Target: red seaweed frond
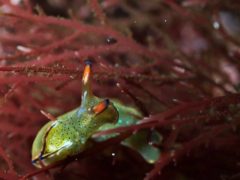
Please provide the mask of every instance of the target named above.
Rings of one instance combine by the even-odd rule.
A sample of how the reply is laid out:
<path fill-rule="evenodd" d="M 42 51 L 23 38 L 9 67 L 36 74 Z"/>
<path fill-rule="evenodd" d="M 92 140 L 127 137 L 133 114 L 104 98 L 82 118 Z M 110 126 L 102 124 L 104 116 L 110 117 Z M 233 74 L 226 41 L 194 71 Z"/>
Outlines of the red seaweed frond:
<path fill-rule="evenodd" d="M 239 85 L 240 77 L 239 50 L 240 40 L 239 36 L 240 6 L 236 1 L 168 0 L 159 1 L 133 0 L 91 0 L 87 1 L 83 0 L 38 1 L 34 0 L 0 0 L 0 161 L 0 178 L 7 179 L 16 179 L 20 176 L 24 179 L 37 175 L 40 179 L 61 178 L 75 179 L 79 178 L 94 179 L 127 179 L 134 177 L 138 179 L 221 179 L 232 179 L 239 176 L 239 134 L 240 102 Z M 79 106 L 81 102 L 81 76 L 85 58 L 91 58 L 94 62 L 94 78 L 93 89 L 95 94 L 100 97 L 107 97 L 120 100 L 126 104 L 135 106 L 144 114 L 144 118 L 134 125 L 98 132 L 93 136 L 99 136 L 111 133 L 119 133 L 118 137 L 109 140 L 95 145 L 77 156 L 55 165 L 48 166 L 36 171 L 31 163 L 31 150 L 32 142 L 37 132 L 48 119 L 44 118 L 41 112 L 51 119 Z M 153 165 L 149 165 L 134 151 L 122 146 L 119 142 L 142 129 L 149 131 L 156 130 L 162 135 L 162 143 L 155 146 L 161 150 L 161 155 L 158 161 Z M 65 169 L 59 170 L 61 166 Z"/>

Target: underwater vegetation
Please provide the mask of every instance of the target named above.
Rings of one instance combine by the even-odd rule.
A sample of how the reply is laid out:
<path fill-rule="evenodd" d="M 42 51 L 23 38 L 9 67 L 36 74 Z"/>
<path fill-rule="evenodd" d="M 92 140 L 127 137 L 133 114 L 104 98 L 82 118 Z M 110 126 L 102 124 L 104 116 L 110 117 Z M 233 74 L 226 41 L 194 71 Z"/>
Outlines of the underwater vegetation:
<path fill-rule="evenodd" d="M 213 0 L 95 0 L 0 0 L 0 179 L 12 180 L 17 179 L 109 179 L 118 180 L 127 179 L 196 180 L 209 179 L 232 180 L 240 179 L 240 25 L 240 5 L 237 1 Z M 91 88 L 87 84 L 89 63 L 84 62 L 91 59 Z M 66 122 L 81 116 L 79 128 Z M 63 149 L 71 145 L 64 143 L 67 138 L 71 139 L 70 143 L 77 145 L 72 151 Z M 82 141 L 75 143 L 75 138 L 76 128 L 82 136 Z M 53 127 L 60 119 L 68 119 L 58 128 Z M 87 126 L 83 123 L 89 119 L 97 121 Z M 86 98 L 89 92 L 94 98 Z M 79 111 L 79 116 L 71 115 Z M 50 129 L 43 128 L 51 125 Z"/>

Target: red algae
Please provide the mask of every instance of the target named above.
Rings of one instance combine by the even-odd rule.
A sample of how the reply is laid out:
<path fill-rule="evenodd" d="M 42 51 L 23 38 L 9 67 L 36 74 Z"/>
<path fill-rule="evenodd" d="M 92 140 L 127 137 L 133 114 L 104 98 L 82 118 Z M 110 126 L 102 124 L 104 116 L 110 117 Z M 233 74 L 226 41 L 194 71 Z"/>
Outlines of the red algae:
<path fill-rule="evenodd" d="M 240 140 L 239 128 L 240 124 L 240 97 L 239 90 L 240 68 L 239 60 L 240 54 L 239 48 L 240 26 L 240 4 L 235 1 L 168 0 L 156 1 L 134 0 L 100 0 L 45 1 L 25 0 L 20 1 L 0 0 L 0 143 L 0 179 L 143 179 L 147 180 L 156 179 L 197 179 L 216 179 L 231 180 L 239 178 Z M 136 106 L 144 114 L 144 118 L 139 120 L 138 124 L 99 132 L 93 135 L 98 136 L 113 133 L 120 133 L 117 137 L 95 144 L 84 152 L 59 163 L 44 167 L 38 171 L 31 163 L 31 148 L 33 140 L 38 131 L 48 120 L 42 115 L 41 111 L 51 114 L 56 117 L 80 105 L 81 101 L 81 76 L 85 58 L 93 59 L 94 67 L 93 90 L 96 95 L 120 100 L 127 104 Z M 120 145 L 120 141 L 145 128 L 150 133 L 156 130 L 162 135 L 162 144 L 155 144 L 161 151 L 161 156 L 155 164 L 147 164 L 138 153 Z"/>

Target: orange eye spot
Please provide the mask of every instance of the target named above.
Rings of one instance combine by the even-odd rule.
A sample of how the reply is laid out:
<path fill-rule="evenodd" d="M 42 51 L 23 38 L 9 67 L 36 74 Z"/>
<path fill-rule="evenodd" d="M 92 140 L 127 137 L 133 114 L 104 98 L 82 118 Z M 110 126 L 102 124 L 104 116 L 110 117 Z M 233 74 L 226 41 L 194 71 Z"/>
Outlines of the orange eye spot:
<path fill-rule="evenodd" d="M 102 112 L 107 108 L 109 104 L 109 100 L 107 99 L 103 101 L 98 104 L 92 108 L 93 112 L 96 114 L 98 114 Z"/>

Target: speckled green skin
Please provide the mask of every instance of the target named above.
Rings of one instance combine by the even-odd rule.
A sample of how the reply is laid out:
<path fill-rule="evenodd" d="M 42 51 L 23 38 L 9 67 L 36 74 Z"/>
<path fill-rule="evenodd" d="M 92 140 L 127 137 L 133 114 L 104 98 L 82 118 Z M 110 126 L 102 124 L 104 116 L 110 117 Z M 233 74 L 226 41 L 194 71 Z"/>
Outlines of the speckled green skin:
<path fill-rule="evenodd" d="M 91 67 L 88 61 L 86 64 L 85 70 L 89 73 L 84 73 L 82 91 L 82 101 L 81 106 L 61 116 L 57 117 L 55 121 L 51 121 L 44 125 L 38 133 L 33 143 L 32 150 L 32 162 L 36 167 L 41 168 L 43 164 L 46 166 L 65 159 L 70 156 L 73 156 L 82 152 L 89 146 L 89 139 L 98 131 L 115 128 L 122 126 L 126 126 L 138 123 L 138 120 L 143 118 L 142 114 L 134 107 L 127 106 L 116 100 L 110 101 L 104 110 L 97 114 L 92 111 L 92 108 L 104 100 L 93 95 L 91 87 Z M 122 144 L 133 149 L 140 153 L 145 160 L 150 163 L 154 163 L 159 157 L 160 153 L 159 149 L 149 145 L 149 135 L 147 130 L 142 130 L 134 134 L 122 142 Z M 110 135 L 106 135 L 99 138 L 95 138 L 96 141 L 103 141 L 109 138 L 118 135 L 116 134 L 112 134 Z M 160 143 L 161 137 L 158 133 L 154 131 L 155 137 L 155 142 Z"/>
<path fill-rule="evenodd" d="M 112 102 L 104 112 L 96 116 L 95 114 L 89 112 L 89 108 L 93 106 L 102 101 L 102 99 L 92 97 L 89 101 L 82 106 L 57 118 L 57 120 L 48 122 L 39 132 L 36 137 L 33 143 L 32 152 L 32 157 L 33 163 L 36 167 L 40 167 L 39 158 L 45 166 L 64 159 L 70 156 L 76 155 L 84 150 L 88 145 L 88 139 L 97 131 L 99 127 L 106 123 L 115 123 L 118 117 L 118 113 Z"/>

